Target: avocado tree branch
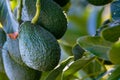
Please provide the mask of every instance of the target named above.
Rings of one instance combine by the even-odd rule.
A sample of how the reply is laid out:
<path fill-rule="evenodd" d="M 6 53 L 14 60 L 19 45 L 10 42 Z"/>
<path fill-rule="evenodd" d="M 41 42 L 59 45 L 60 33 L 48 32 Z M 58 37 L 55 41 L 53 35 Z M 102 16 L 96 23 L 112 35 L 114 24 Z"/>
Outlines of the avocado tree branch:
<path fill-rule="evenodd" d="M 31 23 L 35 24 L 37 22 L 40 15 L 40 9 L 41 5 L 40 4 L 40 0 L 37 0 L 36 5 L 36 13 L 31 22 Z"/>

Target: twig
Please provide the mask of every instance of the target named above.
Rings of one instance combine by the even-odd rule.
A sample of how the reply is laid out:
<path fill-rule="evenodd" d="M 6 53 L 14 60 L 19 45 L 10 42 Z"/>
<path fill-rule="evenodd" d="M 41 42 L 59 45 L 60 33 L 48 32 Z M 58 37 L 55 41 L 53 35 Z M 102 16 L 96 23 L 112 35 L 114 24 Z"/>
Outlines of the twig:
<path fill-rule="evenodd" d="M 40 0 L 37 0 L 36 5 L 36 13 L 31 22 L 31 23 L 35 24 L 37 22 L 40 15 L 40 9 L 41 5 L 40 4 Z"/>

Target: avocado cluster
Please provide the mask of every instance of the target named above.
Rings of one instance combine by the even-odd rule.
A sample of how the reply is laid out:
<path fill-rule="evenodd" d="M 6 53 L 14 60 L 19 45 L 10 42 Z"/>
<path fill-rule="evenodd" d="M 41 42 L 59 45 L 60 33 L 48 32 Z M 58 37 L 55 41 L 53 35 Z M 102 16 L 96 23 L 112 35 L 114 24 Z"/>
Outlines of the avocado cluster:
<path fill-rule="evenodd" d="M 114 0 L 86 0 L 91 4 L 96 6 L 100 6 L 105 5 L 113 1 Z"/>
<path fill-rule="evenodd" d="M 64 14 L 62 9 L 61 6 L 52 0 L 40 0 L 40 15 L 38 18 L 37 22 L 34 24 L 31 22 L 36 12 L 36 1 L 38 0 L 23 0 L 23 5 L 21 14 L 21 23 L 19 23 L 19 31 L 17 39 L 11 39 L 4 31 L 4 27 L 0 29 L 0 47 L 2 47 L 2 49 L 0 49 L 0 72 L 4 72 L 6 75 L 4 76 L 9 77 L 4 80 L 39 80 L 40 76 L 43 71 L 48 71 L 52 70 L 58 65 L 60 58 L 61 54 L 61 50 L 59 44 L 57 40 L 61 38 L 65 33 L 67 29 L 67 20 L 65 14 Z M 14 12 L 15 16 L 17 15 L 17 7 Z M 4 39 L 3 37 L 4 35 Z"/>

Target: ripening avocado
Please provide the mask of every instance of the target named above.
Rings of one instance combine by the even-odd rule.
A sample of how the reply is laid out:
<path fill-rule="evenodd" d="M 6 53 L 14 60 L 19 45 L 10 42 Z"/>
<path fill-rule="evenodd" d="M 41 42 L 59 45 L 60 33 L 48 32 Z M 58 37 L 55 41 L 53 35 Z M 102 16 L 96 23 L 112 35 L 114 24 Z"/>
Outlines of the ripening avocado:
<path fill-rule="evenodd" d="M 22 59 L 20 54 L 19 45 L 19 39 L 17 38 L 16 40 L 10 39 L 12 38 L 7 37 L 7 45 L 9 54 L 13 60 L 19 64 L 20 64 L 25 66 L 25 64 Z"/>
<path fill-rule="evenodd" d="M 53 0 L 62 7 L 66 5 L 70 0 Z"/>
<path fill-rule="evenodd" d="M 2 48 L 6 40 L 6 35 L 4 31 L 3 32 L 3 28 L 0 27 L 0 72 L 3 72 L 4 74 L 4 70 L 2 57 Z"/>
<path fill-rule="evenodd" d="M 39 24 L 40 25 L 53 34 L 56 38 L 56 39 L 60 39 L 64 34 L 66 32 L 67 26 L 67 20 L 61 8 L 58 4 L 51 0 L 39 0 L 41 1 L 40 4 L 41 2 L 40 14 L 39 18 L 36 24 Z M 23 4 L 22 15 L 22 20 L 25 21 L 31 21 L 34 16 L 35 16 L 36 10 L 36 5 L 35 7 L 36 3 L 36 0 L 30 0 L 32 1 L 27 0 L 23 0 Z"/>
<path fill-rule="evenodd" d="M 100 6 L 105 5 L 113 1 L 114 0 L 86 0 L 91 4 L 96 6 Z"/>
<path fill-rule="evenodd" d="M 37 71 L 26 66 L 22 66 L 14 61 L 10 56 L 8 50 L 7 52 L 7 47 L 6 43 L 7 45 L 7 41 L 4 46 L 4 49 L 2 51 L 3 60 L 5 71 L 9 79 L 10 80 L 39 80 L 39 79 L 41 72 Z"/>
<path fill-rule="evenodd" d="M 60 48 L 58 43 L 55 37 L 48 31 L 43 28 L 39 25 L 35 25 L 30 22 L 31 21 L 27 21 L 23 23 L 22 23 L 20 27 L 19 40 L 19 44 L 20 52 L 22 59 L 26 65 L 34 69 L 41 71 L 47 71 L 51 70 L 57 66 L 59 62 L 60 58 Z"/>

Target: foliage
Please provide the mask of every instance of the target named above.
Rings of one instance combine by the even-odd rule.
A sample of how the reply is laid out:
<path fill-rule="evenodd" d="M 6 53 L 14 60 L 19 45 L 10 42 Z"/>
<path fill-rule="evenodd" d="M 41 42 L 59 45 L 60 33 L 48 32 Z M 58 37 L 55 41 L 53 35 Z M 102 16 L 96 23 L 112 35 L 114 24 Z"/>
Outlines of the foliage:
<path fill-rule="evenodd" d="M 97 5 L 97 6 L 90 4 L 85 0 L 70 0 L 65 6 L 61 6 L 67 18 L 68 23 L 68 27 L 66 32 L 62 38 L 58 40 L 62 50 L 61 52 L 62 52 L 61 60 L 57 67 L 50 71 L 44 72 L 43 71 L 40 80 L 119 80 L 120 78 L 120 52 L 120 38 L 119 40 L 120 34 L 120 19 L 119 21 L 120 15 L 120 9 L 119 4 L 120 6 L 120 0 L 113 0 L 111 3 L 111 0 L 105 4 L 103 1 L 102 7 Z M 17 0 L 11 0 L 11 9 L 14 10 L 17 4 Z M 104 1 L 105 1 L 106 0 L 101 0 Z"/>

